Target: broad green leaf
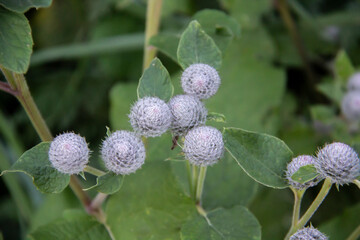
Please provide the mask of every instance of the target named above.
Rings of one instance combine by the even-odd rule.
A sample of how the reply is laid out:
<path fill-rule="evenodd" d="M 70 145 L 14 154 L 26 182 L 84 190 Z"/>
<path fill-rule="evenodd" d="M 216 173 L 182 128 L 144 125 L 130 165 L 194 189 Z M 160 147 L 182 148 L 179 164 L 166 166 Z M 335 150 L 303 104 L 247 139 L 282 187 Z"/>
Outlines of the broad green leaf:
<path fill-rule="evenodd" d="M 59 193 L 64 190 L 69 183 L 70 179 L 70 175 L 65 174 L 61 173 L 54 168 L 52 166 L 48 158 L 48 152 L 50 144 L 49 142 L 42 142 L 24 153 L 12 166 L 9 170 L 6 170 L 1 173 L 1 175 L 6 173 L 17 172 L 22 172 L 30 176 L 33 180 L 34 185 L 43 193 Z"/>
<path fill-rule="evenodd" d="M 213 39 L 208 35 L 207 35 L 198 22 L 194 20 L 189 25 L 183 33 L 180 39 L 178 48 L 177 53 L 177 58 L 180 65 L 184 69 L 193 64 L 198 63 L 202 63 L 207 64 L 217 69 L 219 69 L 221 65 L 222 57 L 221 51 L 219 49 L 216 45 Z"/>
<path fill-rule="evenodd" d="M 360 222 L 360 217 L 359 219 L 360 211 L 360 205 L 359 203 L 346 209 L 343 213 L 338 216 L 323 223 L 319 226 L 319 230 L 325 234 L 332 240 L 342 240 L 347 239 L 352 232 L 359 226 Z"/>
<path fill-rule="evenodd" d="M 308 165 L 301 167 L 291 176 L 292 180 L 293 180 L 299 183 L 303 184 L 316 178 L 319 174 L 313 164 L 309 165 Z"/>
<path fill-rule="evenodd" d="M 204 30 L 215 42 L 221 51 L 225 51 L 228 46 L 234 37 L 240 37 L 240 27 L 236 20 L 230 16 L 221 11 L 211 9 L 207 9 L 197 12 L 193 17 L 193 19 L 197 20 L 200 24 Z"/>
<path fill-rule="evenodd" d="M 52 1 L 53 0 L 0 0 L 0 5 L 1 5 L 10 10 L 13 11 L 20 13 L 21 13 L 25 12 L 31 8 L 49 7 L 51 5 Z"/>
<path fill-rule="evenodd" d="M 134 174 L 127 176 L 121 190 L 109 198 L 106 208 L 107 221 L 116 239 L 137 240 L 154 239 L 179 239 L 179 232 L 182 224 L 191 216 L 196 214 L 195 204 L 189 197 L 185 195 L 172 174 L 169 161 L 153 161 L 156 155 L 152 154 L 147 158 L 151 160 L 145 163 L 143 167 Z"/>
<path fill-rule="evenodd" d="M 130 113 L 130 108 L 132 103 L 134 103 L 137 99 L 136 93 L 137 85 L 133 83 L 120 83 L 111 88 L 109 99 L 110 97 L 110 121 L 111 129 L 115 130 L 122 129 L 130 130 L 131 128 L 128 118 L 128 114 Z"/>
<path fill-rule="evenodd" d="M 291 161 L 293 155 L 291 151 L 283 141 L 275 137 L 265 134 L 257 133 L 235 128 L 225 128 L 224 133 L 224 137 L 225 147 L 245 172 L 256 181 L 266 186 L 276 188 L 284 188 L 288 186 L 286 179 L 285 181 L 284 174 L 286 169 L 287 163 Z"/>
<path fill-rule="evenodd" d="M 197 216 L 184 224 L 181 229 L 181 239 L 184 240 L 224 240 L 222 239 L 231 240 L 252 240 L 261 239 L 261 226 L 253 214 L 246 208 L 242 206 L 237 206 L 231 209 L 224 209 L 220 208 L 210 212 L 207 215 L 207 220 L 201 216 Z"/>
<path fill-rule="evenodd" d="M 139 81 L 138 89 L 137 90 L 138 98 L 142 98 L 148 96 L 154 96 L 159 98 L 167 102 L 172 97 L 174 90 L 169 74 L 166 68 L 162 65 L 161 61 L 156 57 L 150 64 L 150 65 L 144 72 L 142 76 Z"/>
<path fill-rule="evenodd" d="M 341 50 L 337 55 L 335 61 L 335 70 L 337 78 L 345 85 L 350 77 L 354 72 L 355 71 L 350 59 L 349 58 L 344 50 Z"/>
<path fill-rule="evenodd" d="M 97 184 L 93 186 L 83 190 L 96 190 L 103 193 L 108 194 L 113 194 L 120 190 L 121 187 L 123 182 L 123 176 L 121 175 L 117 175 L 111 172 L 109 172 L 104 175 L 97 177 L 96 183 Z"/>
<path fill-rule="evenodd" d="M 98 222 L 95 218 L 88 215 L 84 213 L 80 213 L 77 211 L 71 211 L 69 212 L 65 212 L 63 218 L 55 221 L 51 223 L 47 224 L 36 229 L 36 230 L 29 234 L 29 238 L 33 240 L 71 240 L 75 239 L 80 240 L 111 240 L 111 239 L 104 225 Z"/>
<path fill-rule="evenodd" d="M 177 50 L 180 38 L 179 36 L 175 34 L 165 33 L 161 33 L 157 35 L 152 37 L 149 42 L 150 45 L 154 46 L 163 53 L 169 57 L 174 61 L 177 63 Z"/>
<path fill-rule="evenodd" d="M 209 121 L 222 122 L 222 123 L 226 122 L 226 119 L 224 115 L 220 113 L 210 112 L 209 112 L 207 116 L 207 121 Z"/>
<path fill-rule="evenodd" d="M 0 65 L 11 71 L 18 73 L 25 73 L 27 70 L 30 62 L 30 58 L 32 51 L 33 42 L 31 34 L 31 29 L 26 17 L 22 14 L 15 13 L 4 8 L 0 7 Z"/>

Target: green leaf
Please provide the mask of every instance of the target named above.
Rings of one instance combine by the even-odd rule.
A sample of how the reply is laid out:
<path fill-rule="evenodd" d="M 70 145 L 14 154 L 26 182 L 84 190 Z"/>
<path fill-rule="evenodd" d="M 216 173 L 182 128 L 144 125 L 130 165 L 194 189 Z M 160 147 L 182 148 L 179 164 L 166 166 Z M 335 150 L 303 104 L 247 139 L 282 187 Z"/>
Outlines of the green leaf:
<path fill-rule="evenodd" d="M 49 7 L 51 5 L 52 1 L 53 0 L 0 0 L 0 5 L 1 5 L 10 10 L 13 11 L 20 13 L 21 13 L 25 12 L 31 8 Z"/>
<path fill-rule="evenodd" d="M 156 47 L 156 48 L 169 57 L 174 61 L 177 63 L 177 50 L 180 39 L 179 35 L 168 33 L 161 33 L 155 36 L 154 36 L 149 40 L 149 44 Z"/>
<path fill-rule="evenodd" d="M 359 219 L 360 211 L 360 205 L 359 203 L 355 205 L 350 207 L 349 207 L 341 214 L 328 221 L 323 223 L 319 226 L 319 230 L 325 234 L 330 237 L 331 240 L 340 240 L 347 239 L 352 232 L 358 227 L 360 223 Z"/>
<path fill-rule="evenodd" d="M 193 64 L 198 63 L 202 63 L 207 64 L 217 69 L 221 67 L 222 56 L 221 52 L 211 37 L 207 35 L 200 25 L 197 21 L 192 21 L 187 28 L 183 33 L 180 39 L 178 48 L 177 53 L 177 58 L 180 65 L 184 69 Z"/>
<path fill-rule="evenodd" d="M 108 194 L 113 194 L 120 190 L 121 187 L 123 182 L 123 176 L 121 175 L 117 175 L 111 172 L 109 172 L 104 175 L 97 177 L 96 183 L 97 184 L 93 186 L 84 190 L 88 191 L 89 190 L 96 190 L 103 193 Z"/>
<path fill-rule="evenodd" d="M 34 231 L 29 235 L 30 239 L 37 240 L 71 240 L 75 239 L 80 240 L 111 240 L 111 239 L 104 225 L 100 224 L 95 218 L 88 215 L 82 212 L 76 211 L 66 211 L 63 218 L 53 222 L 40 227 Z"/>
<path fill-rule="evenodd" d="M 70 179 L 70 175 L 65 174 L 61 173 L 54 168 L 52 166 L 48 158 L 48 154 L 50 142 L 42 142 L 24 153 L 12 166 L 9 170 L 6 170 L 1 173 L 1 175 L 6 173 L 17 172 L 22 172 L 30 176 L 33 180 L 34 185 L 43 193 L 59 193 L 63 191 L 69 183 Z"/>
<path fill-rule="evenodd" d="M 344 84 L 346 84 L 351 75 L 355 72 L 354 68 L 351 62 L 351 61 L 344 50 L 341 50 L 337 55 L 335 61 L 335 67 L 336 77 Z"/>
<path fill-rule="evenodd" d="M 286 144 L 281 140 L 275 137 L 265 134 L 257 133 L 234 128 L 225 128 L 224 135 L 225 146 L 232 156 L 246 173 L 256 181 L 266 186 L 276 188 L 283 188 L 288 187 L 288 184 L 284 177 L 284 174 L 286 169 L 287 163 L 291 161 L 293 154 Z"/>
<path fill-rule="evenodd" d="M 230 16 L 221 11 L 211 9 L 207 9 L 197 12 L 193 17 L 193 19 L 197 20 L 200 24 L 204 30 L 215 42 L 221 51 L 225 51 L 227 47 L 230 43 L 234 37 L 240 37 L 240 27 L 236 20 Z"/>
<path fill-rule="evenodd" d="M 169 74 L 166 68 L 162 65 L 161 61 L 156 57 L 150 64 L 150 65 L 144 72 L 142 76 L 139 81 L 138 89 L 137 90 L 138 98 L 142 98 L 146 96 L 155 96 L 160 98 L 167 102 L 172 97 L 174 90 Z"/>
<path fill-rule="evenodd" d="M 341 85 L 338 81 L 332 81 L 334 80 L 330 81 L 325 81 L 317 85 L 317 89 L 322 93 L 325 95 L 335 103 L 340 106 L 344 93 L 344 92 Z"/>
<path fill-rule="evenodd" d="M 207 121 L 212 121 L 224 123 L 226 122 L 226 119 L 224 115 L 220 113 L 210 112 L 209 112 L 207 116 Z"/>
<path fill-rule="evenodd" d="M 292 180 L 293 180 L 299 183 L 303 184 L 316 178 L 319 174 L 313 164 L 309 165 L 307 165 L 299 168 L 299 170 L 297 171 L 291 176 Z"/>
<path fill-rule="evenodd" d="M 107 221 L 116 239 L 137 240 L 144 239 L 179 239 L 179 233 L 181 225 L 191 216 L 196 213 L 195 204 L 189 197 L 184 194 L 171 172 L 170 163 L 167 161 L 154 160 L 156 154 L 151 154 L 146 164 L 134 174 L 127 176 L 121 190 L 109 198 L 106 208 Z"/>
<path fill-rule="evenodd" d="M 27 70 L 30 62 L 30 58 L 32 51 L 33 42 L 31 34 L 31 29 L 26 17 L 22 14 L 15 13 L 0 7 L 0 65 L 11 71 L 18 73 L 25 73 Z"/>
<path fill-rule="evenodd" d="M 182 226 L 181 233 L 181 240 L 224 240 L 222 239 L 230 240 L 252 240 L 261 239 L 261 226 L 253 214 L 246 208 L 242 206 L 237 206 L 231 209 L 217 209 L 207 214 L 207 220 L 201 216 L 196 216 L 195 218 L 191 219 Z"/>

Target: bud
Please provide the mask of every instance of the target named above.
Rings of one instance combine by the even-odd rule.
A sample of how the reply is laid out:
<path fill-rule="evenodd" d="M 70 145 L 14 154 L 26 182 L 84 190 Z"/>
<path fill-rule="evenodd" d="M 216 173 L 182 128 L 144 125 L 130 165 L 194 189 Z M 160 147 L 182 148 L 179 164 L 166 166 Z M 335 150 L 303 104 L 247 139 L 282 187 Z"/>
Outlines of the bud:
<path fill-rule="evenodd" d="M 354 74 L 349 78 L 347 86 L 348 91 L 360 91 L 360 72 L 358 72 Z"/>
<path fill-rule="evenodd" d="M 193 95 L 201 99 L 206 99 L 214 95 L 217 91 L 220 85 L 221 81 L 220 77 L 215 68 L 208 65 L 199 63 L 200 64 L 193 64 L 186 68 L 181 77 L 181 82 L 184 92 L 190 95 Z"/>
<path fill-rule="evenodd" d="M 308 227 L 300 229 L 294 234 L 290 237 L 290 240 L 328 240 L 328 236 L 327 238 L 325 235 L 315 228 L 311 227 Z"/>
<path fill-rule="evenodd" d="M 360 91 L 350 91 L 352 92 L 348 92 L 344 97 L 342 101 L 342 106 L 341 104 L 342 111 L 346 119 L 350 120 L 351 121 L 359 121 L 360 119 Z"/>
<path fill-rule="evenodd" d="M 317 184 L 316 178 L 310 181 L 303 184 L 297 182 L 292 179 L 291 176 L 301 168 L 301 167 L 312 164 L 315 164 L 316 159 L 314 157 L 307 155 L 302 155 L 297 157 L 292 159 L 292 160 L 287 166 L 286 176 L 291 186 L 297 189 L 302 189 L 314 186 Z"/>
<path fill-rule="evenodd" d="M 221 132 L 214 127 L 206 126 L 200 126 L 193 129 L 189 131 L 185 137 L 183 150 L 186 158 L 194 165 L 205 166 L 212 165 L 216 163 L 223 156 L 224 148 L 224 144 Z"/>
<path fill-rule="evenodd" d="M 168 105 L 172 114 L 173 122 L 172 120 L 171 129 L 174 134 L 178 136 L 184 134 L 191 129 L 197 126 L 205 124 L 207 115 L 207 111 L 204 105 L 197 97 L 189 95 L 177 95 L 170 100 Z"/>
<path fill-rule="evenodd" d="M 48 156 L 52 166 L 60 172 L 67 174 L 77 174 L 81 172 L 87 164 L 89 159 L 90 151 L 86 142 L 85 138 L 81 137 L 81 136 L 74 133 L 63 133 L 54 138 L 50 145 Z"/>
<path fill-rule="evenodd" d="M 324 177 L 330 178 L 332 182 L 341 185 L 350 183 L 356 178 L 360 175 L 360 162 L 357 153 L 349 146 L 343 143 L 336 142 L 334 143 L 325 145 L 323 148 L 318 151 L 315 166 L 318 172 Z"/>
<path fill-rule="evenodd" d="M 162 135 L 163 133 L 167 131 L 171 124 L 172 119 L 171 112 L 167 104 L 162 100 L 156 97 L 145 97 L 140 99 L 134 104 L 132 108 L 129 116 L 131 125 L 134 129 L 135 133 L 147 137 L 154 137 Z"/>
<path fill-rule="evenodd" d="M 116 131 L 104 140 L 101 151 L 102 158 L 104 162 L 107 169 L 117 174 L 127 175 L 134 172 L 138 169 L 144 164 L 145 158 L 145 148 L 141 139 L 131 132 L 125 131 Z"/>

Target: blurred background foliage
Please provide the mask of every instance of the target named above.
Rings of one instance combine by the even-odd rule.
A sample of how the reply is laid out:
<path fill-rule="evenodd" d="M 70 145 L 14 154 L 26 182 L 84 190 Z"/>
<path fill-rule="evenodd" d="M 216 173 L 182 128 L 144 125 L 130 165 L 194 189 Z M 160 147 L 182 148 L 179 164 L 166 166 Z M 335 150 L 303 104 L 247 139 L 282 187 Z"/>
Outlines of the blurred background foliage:
<path fill-rule="evenodd" d="M 221 69 L 222 84 L 217 95 L 205 102 L 209 111 L 223 113 L 226 117 L 226 123 L 215 123 L 217 127 L 230 126 L 275 135 L 284 140 L 295 154 L 314 154 L 317 148 L 326 142 L 343 141 L 349 144 L 359 143 L 357 134 L 349 133 L 348 125 L 341 116 L 338 100 L 342 97 L 346 80 L 339 80 L 336 64 L 353 67 L 352 71 L 360 67 L 360 0 L 288 0 L 288 5 L 306 53 L 306 63 L 312 72 L 310 77 L 276 5 L 282 0 L 247 0 L 164 0 L 161 24 L 161 33 L 179 37 L 196 12 L 205 9 L 216 9 L 229 13 L 241 27 L 240 33 L 226 48 Z M 144 28 L 146 0 L 63 0 L 54 2 L 50 8 L 28 11 L 26 15 L 30 22 L 35 45 L 30 68 L 26 76 L 33 95 L 51 130 L 54 134 L 66 131 L 74 131 L 86 137 L 93 151 L 93 162 L 97 160 L 98 147 L 106 132 L 105 125 L 115 129 L 130 129 L 127 117 L 131 105 L 137 97 L 136 88 L 142 69 Z M 245 174 L 227 154 L 221 163 L 209 169 L 204 192 L 204 207 L 209 210 L 219 205 L 228 208 L 239 204 L 248 205 L 261 224 L 263 239 L 281 239 L 288 229 L 291 218 L 293 197 L 290 190 L 275 190 L 260 186 Z M 6 239 L 19 239 L 24 236 L 27 224 L 20 218 L 16 201 L 12 200 L 5 181 L 19 180 L 34 211 L 34 217 L 30 223 L 30 230 L 56 219 L 61 216 L 64 209 L 81 207 L 69 189 L 58 195 L 43 195 L 36 191 L 26 175 L 16 174 L 0 181 L 0 229 Z M 1 169 L 5 169 L 18 158 L 20 154 L 40 141 L 20 105 L 11 95 L 0 93 L 0 147 Z M 334 187 L 312 220 L 312 224 L 319 227 L 333 239 L 344 239 L 360 221 L 360 197 L 355 185 L 341 187 L 339 193 Z M 178 157 L 179 151 L 170 152 L 171 140 L 169 136 L 149 140 L 148 161 L 155 161 Z M 167 55 L 160 52 L 159 57 L 171 74 L 176 93 L 180 93 L 180 67 Z M 136 174 L 127 178 L 121 191 L 109 200 L 109 205 L 119 204 L 131 189 L 131 182 L 140 181 L 144 176 L 136 179 Z M 309 189 L 305 196 L 304 206 L 309 205 L 319 189 Z M 175 179 L 182 179 L 174 160 L 165 169 L 172 169 Z M 345 227 L 341 225 L 342 219 L 351 219 L 351 224 Z M 117 214 L 125 214 L 118 209 L 109 218 L 116 218 Z M 171 40 L 164 45 L 174 44 Z"/>

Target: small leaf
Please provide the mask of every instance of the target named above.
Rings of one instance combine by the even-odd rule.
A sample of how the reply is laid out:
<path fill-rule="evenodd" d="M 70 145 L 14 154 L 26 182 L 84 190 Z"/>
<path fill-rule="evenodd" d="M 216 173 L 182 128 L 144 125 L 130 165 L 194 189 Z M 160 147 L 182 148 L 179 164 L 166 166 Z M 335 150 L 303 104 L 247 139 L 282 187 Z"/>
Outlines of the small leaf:
<path fill-rule="evenodd" d="M 340 83 L 336 81 L 326 81 L 317 85 L 317 89 L 322 93 L 325 95 L 335 103 L 339 105 L 340 105 L 344 94 L 344 92 Z"/>
<path fill-rule="evenodd" d="M 220 113 L 210 112 L 209 112 L 207 116 L 207 121 L 212 121 L 224 123 L 226 122 L 226 119 L 224 115 Z"/>
<path fill-rule="evenodd" d="M 15 13 L 5 9 L 0 6 L 0 65 L 11 71 L 18 73 L 25 73 L 27 70 L 30 62 L 30 58 L 32 51 L 33 42 L 31 34 L 31 29 L 26 17 L 22 14 Z"/>
<path fill-rule="evenodd" d="M 60 172 L 53 168 L 48 158 L 48 153 L 50 145 L 50 142 L 42 142 L 24 153 L 12 166 L 9 170 L 6 170 L 1 173 L 1 175 L 6 173 L 17 172 L 22 172 L 30 176 L 33 180 L 34 185 L 43 193 L 59 193 L 63 191 L 69 183 L 70 179 L 70 175 L 64 174 Z"/>
<path fill-rule="evenodd" d="M 281 140 L 270 135 L 257 133 L 235 128 L 225 128 L 224 135 L 225 147 L 246 173 L 256 181 L 266 186 L 276 188 L 283 188 L 288 187 L 288 184 L 284 177 L 284 173 L 286 169 L 287 163 L 291 161 L 293 154 L 286 144 Z"/>
<path fill-rule="evenodd" d="M 180 38 L 178 35 L 174 34 L 167 33 L 163 33 L 152 37 L 149 42 L 150 45 L 154 46 L 163 53 L 169 57 L 177 63 L 177 50 Z"/>
<path fill-rule="evenodd" d="M 146 96 L 155 96 L 167 102 L 172 97 L 174 90 L 168 71 L 166 69 L 158 58 L 155 58 L 151 63 L 149 67 L 144 72 L 142 76 L 139 81 L 137 92 L 138 94 L 138 98 L 142 98 Z"/>
<path fill-rule="evenodd" d="M 202 63 L 207 64 L 219 70 L 222 60 L 222 56 L 221 52 L 215 43 L 213 39 L 202 30 L 200 24 L 196 21 L 192 21 L 187 28 L 183 33 L 180 39 L 178 48 L 177 53 L 177 58 L 180 65 L 184 69 L 193 64 L 198 63 Z"/>
<path fill-rule="evenodd" d="M 29 235 L 30 239 L 37 240 L 71 240 L 75 239 L 80 240 L 111 240 L 111 239 L 104 225 L 98 222 L 95 218 L 88 215 L 82 212 L 77 211 L 73 210 L 74 211 L 65 211 L 63 218 L 53 222 L 45 225 L 38 228 Z"/>
<path fill-rule="evenodd" d="M 311 164 L 299 168 L 299 170 L 297 171 L 291 176 L 292 180 L 293 180 L 299 183 L 303 184 L 312 180 L 316 178 L 319 174 L 313 164 Z"/>
<path fill-rule="evenodd" d="M 345 51 L 341 50 L 336 57 L 335 62 L 335 70 L 336 76 L 342 83 L 346 84 L 349 78 L 354 72 L 355 71 L 350 59 L 349 58 Z"/>
<path fill-rule="evenodd" d="M 242 206 L 237 206 L 231 209 L 224 209 L 220 208 L 208 213 L 207 216 L 207 220 L 201 216 L 197 216 L 187 222 L 182 226 L 181 233 L 181 240 L 220 240 L 224 239 L 229 240 L 261 240 L 261 227 L 258 221 L 252 213 L 246 208 Z"/>
<path fill-rule="evenodd" d="M 121 175 L 117 175 L 111 172 L 109 172 L 104 175 L 97 177 L 97 181 L 96 185 L 93 186 L 84 190 L 88 191 L 89 190 L 96 190 L 103 193 L 108 194 L 113 194 L 120 190 L 121 187 L 123 182 L 123 176 Z"/>

